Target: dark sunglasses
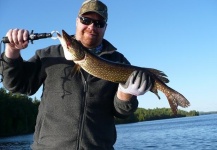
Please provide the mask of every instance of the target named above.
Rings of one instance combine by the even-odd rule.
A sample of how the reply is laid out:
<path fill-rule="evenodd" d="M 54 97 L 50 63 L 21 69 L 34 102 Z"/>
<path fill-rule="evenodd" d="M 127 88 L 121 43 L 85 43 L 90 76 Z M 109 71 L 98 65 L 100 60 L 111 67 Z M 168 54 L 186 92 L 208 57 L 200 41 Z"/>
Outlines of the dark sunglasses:
<path fill-rule="evenodd" d="M 96 20 L 86 17 L 80 16 L 77 18 L 79 18 L 81 23 L 85 25 L 89 25 L 93 23 L 95 27 L 100 28 L 101 28 L 105 27 L 106 23 L 105 21 L 101 20 Z"/>

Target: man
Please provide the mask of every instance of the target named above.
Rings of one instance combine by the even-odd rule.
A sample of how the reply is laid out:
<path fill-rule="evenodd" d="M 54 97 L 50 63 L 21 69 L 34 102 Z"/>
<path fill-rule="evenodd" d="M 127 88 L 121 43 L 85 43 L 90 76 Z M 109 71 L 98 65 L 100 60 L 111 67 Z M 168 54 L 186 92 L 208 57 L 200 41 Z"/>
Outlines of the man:
<path fill-rule="evenodd" d="M 2 60 L 1 68 L 3 75 L 3 81 L 4 85 L 9 91 L 32 95 L 43 85 L 43 91 L 39 108 L 34 136 L 34 142 L 31 149 L 40 149 L 44 150 L 49 149 L 55 150 L 68 149 L 73 150 L 77 149 L 104 150 L 111 150 L 116 140 L 116 131 L 114 121 L 114 117 L 125 118 L 134 112 L 138 106 L 138 101 L 136 96 L 144 94 L 151 86 L 150 80 L 144 72 L 133 72 L 125 84 L 118 84 L 96 78 L 82 70 L 78 73 L 72 76 L 71 72 L 75 64 L 70 60 L 70 54 L 59 45 L 53 45 L 43 49 L 37 50 L 35 55 L 28 61 L 23 61 L 19 51 L 28 47 L 28 31 L 21 29 L 10 29 L 6 35 L 10 42 L 6 46 L 5 53 L 2 54 Z M 114 46 L 103 38 L 106 30 L 108 17 L 106 5 L 100 1 L 94 0 L 87 0 L 82 5 L 76 21 L 76 32 L 73 37 L 80 42 L 85 47 L 101 57 L 113 61 L 123 63 L 129 63 L 123 55 L 116 51 Z"/>

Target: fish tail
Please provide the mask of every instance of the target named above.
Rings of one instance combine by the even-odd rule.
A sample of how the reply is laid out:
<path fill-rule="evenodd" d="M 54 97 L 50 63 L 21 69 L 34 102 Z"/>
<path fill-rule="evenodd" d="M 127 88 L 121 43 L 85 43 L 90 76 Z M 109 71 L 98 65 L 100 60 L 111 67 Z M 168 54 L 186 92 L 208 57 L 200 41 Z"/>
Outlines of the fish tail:
<path fill-rule="evenodd" d="M 178 106 L 184 107 L 184 108 L 189 106 L 190 104 L 189 102 L 183 95 L 176 91 L 172 89 L 171 89 L 172 91 L 166 94 L 166 96 L 168 100 L 173 113 L 175 114 L 173 115 L 177 115 Z"/>

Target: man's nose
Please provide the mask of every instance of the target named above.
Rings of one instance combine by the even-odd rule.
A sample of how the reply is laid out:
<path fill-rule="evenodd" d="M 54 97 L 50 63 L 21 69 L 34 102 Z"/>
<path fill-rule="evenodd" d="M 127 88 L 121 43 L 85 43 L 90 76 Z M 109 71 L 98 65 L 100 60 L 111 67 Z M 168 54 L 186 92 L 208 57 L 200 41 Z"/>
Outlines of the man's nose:
<path fill-rule="evenodd" d="M 88 25 L 88 28 L 94 30 L 96 28 L 94 24 L 95 23 L 90 23 L 92 24 Z"/>

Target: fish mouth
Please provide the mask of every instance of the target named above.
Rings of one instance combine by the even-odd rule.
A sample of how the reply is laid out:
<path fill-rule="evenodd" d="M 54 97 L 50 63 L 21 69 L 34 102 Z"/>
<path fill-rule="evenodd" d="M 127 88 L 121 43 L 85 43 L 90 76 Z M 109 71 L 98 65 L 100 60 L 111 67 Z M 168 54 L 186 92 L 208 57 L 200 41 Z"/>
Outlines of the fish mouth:
<path fill-rule="evenodd" d="M 68 37 L 69 38 L 70 37 L 63 29 L 62 32 L 63 37 Z"/>
<path fill-rule="evenodd" d="M 62 37 L 66 42 L 67 47 L 70 46 L 71 46 L 71 36 L 67 34 L 63 29 L 62 32 Z"/>
<path fill-rule="evenodd" d="M 67 52 L 68 50 L 70 54 L 73 58 L 72 60 L 77 62 L 77 63 L 81 61 L 82 63 L 84 59 L 85 61 L 85 56 L 84 52 L 83 52 L 80 50 L 82 47 L 81 43 L 75 39 L 63 30 L 62 31 L 62 37 L 60 34 L 60 40 L 62 45 L 67 48 Z"/>
<path fill-rule="evenodd" d="M 60 42 L 63 47 L 66 46 L 68 48 L 72 45 L 70 41 L 71 37 L 63 30 L 62 31 L 62 35 L 59 33 L 57 33 L 57 37 L 60 41 Z"/>

